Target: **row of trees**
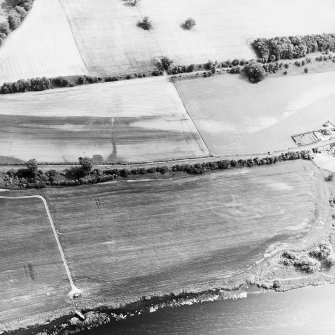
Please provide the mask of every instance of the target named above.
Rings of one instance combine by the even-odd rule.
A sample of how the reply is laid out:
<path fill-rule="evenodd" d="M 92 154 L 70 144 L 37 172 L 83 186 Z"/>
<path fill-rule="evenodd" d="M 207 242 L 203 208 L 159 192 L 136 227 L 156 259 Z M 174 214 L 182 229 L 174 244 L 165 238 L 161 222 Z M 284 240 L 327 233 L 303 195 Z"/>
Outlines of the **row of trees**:
<path fill-rule="evenodd" d="M 11 185 L 16 185 L 21 188 L 43 188 L 47 185 L 79 185 L 80 183 L 76 181 L 84 178 L 90 174 L 93 169 L 94 163 L 92 159 L 87 157 L 78 157 L 79 165 L 67 170 L 60 172 L 55 170 L 51 170 L 44 173 L 43 171 L 38 169 L 38 163 L 36 159 L 30 159 L 26 164 L 26 168 L 22 168 L 17 170 L 12 169 L 6 172 L 7 177 L 5 180 L 6 182 L 10 182 Z M 65 175 L 73 180 L 62 180 L 62 183 L 58 183 L 57 179 L 62 179 Z M 13 184 L 13 180 L 15 181 Z"/>
<path fill-rule="evenodd" d="M 16 185 L 22 188 L 41 188 L 47 185 L 62 186 L 72 186 L 86 184 L 94 184 L 131 176 L 144 175 L 159 173 L 163 175 L 167 173 L 176 174 L 174 173 L 202 174 L 211 171 L 217 170 L 268 165 L 283 161 L 301 159 L 312 159 L 308 151 L 300 151 L 296 152 L 290 152 L 276 156 L 270 156 L 262 158 L 256 158 L 233 160 L 224 160 L 209 162 L 190 164 L 179 164 L 172 166 L 157 166 L 146 168 L 133 168 L 111 169 L 99 170 L 101 169 L 94 169 L 94 162 L 91 158 L 85 157 L 78 157 L 79 165 L 63 171 L 50 170 L 44 173 L 43 171 L 38 169 L 38 162 L 34 159 L 28 161 L 25 168 L 17 170 L 11 170 L 7 172 L 7 177 L 17 181 L 10 185 Z"/>
<path fill-rule="evenodd" d="M 41 91 L 46 90 L 51 88 L 51 80 L 45 77 L 41 77 L 43 78 L 37 78 L 29 79 L 25 80 L 21 79 L 15 82 L 4 83 L 1 87 L 0 90 L 0 94 L 18 93 L 22 92 L 33 91 Z"/>
<path fill-rule="evenodd" d="M 41 91 L 54 88 L 71 87 L 79 85 L 83 85 L 96 83 L 111 82 L 128 79 L 137 78 L 141 78 L 149 76 L 159 76 L 164 73 L 160 70 L 156 69 L 149 73 L 144 73 L 130 74 L 117 76 L 99 77 L 83 75 L 79 76 L 65 77 L 61 76 L 53 78 L 49 78 L 45 77 L 39 78 L 39 77 L 31 79 L 21 79 L 17 81 L 4 83 L 0 88 L 0 94 L 5 94 L 26 92 L 33 91 Z"/>
<path fill-rule="evenodd" d="M 324 52 L 328 50 L 335 51 L 335 34 L 321 34 L 319 35 L 293 36 L 287 37 L 277 37 L 268 39 L 262 38 L 257 39 L 253 42 L 253 46 L 260 58 L 265 61 L 274 61 L 282 59 L 289 59 L 305 57 L 308 54 L 314 52 Z"/>
<path fill-rule="evenodd" d="M 17 2 L 16 1 L 16 6 L 11 10 L 7 18 L 7 21 L 0 23 L 0 45 L 1 45 L 8 35 L 19 26 L 26 17 L 28 13 L 28 11 L 32 8 L 33 2 L 35 0 L 22 0 Z"/>

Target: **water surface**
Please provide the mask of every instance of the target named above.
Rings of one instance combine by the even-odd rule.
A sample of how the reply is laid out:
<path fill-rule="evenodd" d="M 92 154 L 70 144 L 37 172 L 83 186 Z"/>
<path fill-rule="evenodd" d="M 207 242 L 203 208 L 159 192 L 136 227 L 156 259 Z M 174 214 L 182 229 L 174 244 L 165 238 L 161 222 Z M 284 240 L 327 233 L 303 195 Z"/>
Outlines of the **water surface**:
<path fill-rule="evenodd" d="M 335 285 L 325 285 L 327 286 L 305 288 L 282 293 L 249 294 L 246 299 L 228 300 L 198 304 L 173 308 L 166 308 L 150 314 L 146 314 L 119 321 L 115 324 L 82 333 L 84 335 L 151 334 L 193 334 L 216 334 L 243 335 L 247 334 L 264 335 L 300 335 L 319 334 L 326 335 L 335 334 Z"/>

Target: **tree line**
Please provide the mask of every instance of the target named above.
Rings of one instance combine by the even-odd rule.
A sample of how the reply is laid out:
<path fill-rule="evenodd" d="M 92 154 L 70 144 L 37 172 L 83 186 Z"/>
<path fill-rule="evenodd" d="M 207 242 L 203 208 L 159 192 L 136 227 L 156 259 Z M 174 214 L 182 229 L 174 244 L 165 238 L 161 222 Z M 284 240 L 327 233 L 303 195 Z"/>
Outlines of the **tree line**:
<path fill-rule="evenodd" d="M 34 0 L 21 0 L 17 2 L 15 7 L 11 10 L 7 17 L 7 21 L 0 23 L 0 46 L 6 38 L 10 33 L 12 31 L 16 29 L 23 21 L 32 7 Z"/>
<path fill-rule="evenodd" d="M 73 186 L 87 184 L 93 184 L 131 177 L 132 176 L 147 176 L 157 174 L 163 175 L 168 174 L 172 176 L 176 174 L 183 174 L 200 175 L 210 171 L 240 168 L 250 168 L 256 166 L 270 165 L 285 161 L 301 159 L 308 160 L 312 159 L 310 151 L 304 151 L 289 152 L 261 158 L 256 157 L 247 159 L 210 161 L 208 162 L 189 164 L 178 164 L 171 166 L 161 166 L 125 168 L 106 169 L 105 170 L 94 168 L 94 162 L 91 158 L 85 157 L 79 157 L 79 164 L 63 171 L 51 170 L 45 172 L 39 169 L 37 161 L 33 158 L 26 163 L 26 168 L 22 168 L 17 170 L 12 169 L 6 172 L 4 180 L 6 187 L 19 188 L 43 188 L 47 186 Z"/>
<path fill-rule="evenodd" d="M 295 36 L 283 37 L 277 37 L 268 39 L 266 38 L 258 38 L 252 44 L 259 58 L 265 62 L 270 61 L 277 61 L 281 59 L 289 59 L 305 57 L 307 54 L 315 52 L 335 51 L 335 34 L 318 34 L 316 35 Z"/>

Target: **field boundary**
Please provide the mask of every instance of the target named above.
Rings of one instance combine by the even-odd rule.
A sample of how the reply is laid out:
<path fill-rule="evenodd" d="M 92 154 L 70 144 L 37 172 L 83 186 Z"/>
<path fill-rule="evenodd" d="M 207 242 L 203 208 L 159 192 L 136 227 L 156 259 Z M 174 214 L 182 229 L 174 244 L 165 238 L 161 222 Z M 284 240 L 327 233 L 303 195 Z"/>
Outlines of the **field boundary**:
<path fill-rule="evenodd" d="M 76 287 L 73 281 L 70 269 L 69 268 L 60 242 L 58 236 L 57 231 L 54 224 L 46 199 L 43 196 L 39 195 L 34 195 L 30 196 L 20 196 L 16 197 L 4 196 L 0 196 L 0 199 L 10 200 L 31 199 L 38 199 L 42 201 L 44 206 L 54 235 L 62 260 L 64 266 L 70 283 L 71 289 L 69 293 L 69 297 L 72 299 L 81 295 L 81 290 Z"/>
<path fill-rule="evenodd" d="M 199 130 L 196 124 L 191 115 L 188 111 L 186 106 L 182 98 L 173 81 L 169 81 L 173 84 L 173 86 L 176 91 L 178 95 L 179 99 L 181 102 L 186 112 L 193 124 L 197 132 L 205 145 L 207 150 L 209 154 L 209 157 L 214 157 L 214 156 L 211 151 L 205 139 Z"/>
<path fill-rule="evenodd" d="M 70 29 L 73 36 L 74 41 L 79 54 L 85 67 L 88 73 L 89 72 L 88 67 L 88 66 L 81 53 L 79 49 L 79 47 L 76 39 L 74 35 L 73 29 L 71 23 L 64 6 L 62 2 L 63 1 L 57 0 L 65 15 Z"/>

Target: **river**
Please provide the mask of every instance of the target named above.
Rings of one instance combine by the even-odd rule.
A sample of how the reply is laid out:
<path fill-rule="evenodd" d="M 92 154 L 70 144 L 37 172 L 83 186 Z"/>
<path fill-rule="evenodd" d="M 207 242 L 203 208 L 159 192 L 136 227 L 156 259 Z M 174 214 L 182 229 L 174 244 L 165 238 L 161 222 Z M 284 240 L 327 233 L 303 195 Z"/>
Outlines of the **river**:
<path fill-rule="evenodd" d="M 169 335 L 176 334 L 216 334 L 243 335 L 247 334 L 268 335 L 285 335 L 314 334 L 331 335 L 335 334 L 335 285 L 326 285 L 319 287 L 313 287 L 295 290 L 283 293 L 266 293 L 258 294 L 252 293 L 243 299 L 209 302 L 173 308 L 164 308 L 152 313 L 131 317 L 126 320 L 119 321 L 115 324 L 82 333 L 82 335 L 151 334 L 165 334 Z"/>

